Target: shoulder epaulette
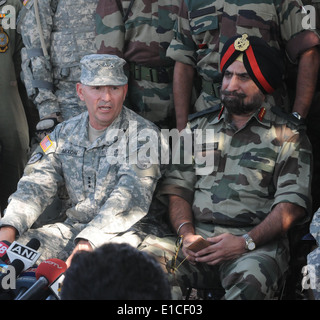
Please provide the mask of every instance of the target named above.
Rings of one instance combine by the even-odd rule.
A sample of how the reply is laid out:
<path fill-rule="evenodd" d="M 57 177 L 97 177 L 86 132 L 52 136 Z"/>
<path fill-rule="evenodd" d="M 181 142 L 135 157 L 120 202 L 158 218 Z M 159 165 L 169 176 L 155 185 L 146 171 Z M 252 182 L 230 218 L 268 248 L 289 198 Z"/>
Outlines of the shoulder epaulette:
<path fill-rule="evenodd" d="M 219 104 L 216 105 L 210 108 L 200 111 L 196 113 L 190 114 L 188 117 L 188 121 L 191 121 L 195 119 L 204 115 L 219 111 L 220 109 L 221 111 L 221 105 Z"/>
<path fill-rule="evenodd" d="M 305 130 L 306 129 L 306 125 L 304 120 L 300 120 L 290 113 L 289 113 L 278 107 L 273 106 L 272 108 L 271 106 L 271 111 L 275 114 L 281 117 L 287 121 L 287 126 L 291 129 L 301 130 Z"/>

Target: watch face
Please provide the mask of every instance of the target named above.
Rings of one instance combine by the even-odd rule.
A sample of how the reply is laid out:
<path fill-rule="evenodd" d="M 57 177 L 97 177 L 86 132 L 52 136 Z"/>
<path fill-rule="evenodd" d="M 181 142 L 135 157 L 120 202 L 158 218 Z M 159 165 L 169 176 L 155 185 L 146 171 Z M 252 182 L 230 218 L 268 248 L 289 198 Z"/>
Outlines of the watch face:
<path fill-rule="evenodd" d="M 255 243 L 253 242 L 249 242 L 248 245 L 248 249 L 250 250 L 254 250 L 255 248 Z"/>

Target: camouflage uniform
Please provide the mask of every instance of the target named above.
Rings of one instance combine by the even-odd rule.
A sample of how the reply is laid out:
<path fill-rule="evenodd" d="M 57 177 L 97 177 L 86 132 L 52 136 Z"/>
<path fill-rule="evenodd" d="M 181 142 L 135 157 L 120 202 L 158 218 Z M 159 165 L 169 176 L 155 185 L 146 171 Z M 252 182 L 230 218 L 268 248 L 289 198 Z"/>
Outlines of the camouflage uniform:
<path fill-rule="evenodd" d="M 137 115 L 127 108 L 123 107 L 122 111 L 101 137 L 90 143 L 88 139 L 88 112 L 83 113 L 58 125 L 52 133 L 44 139 L 29 161 L 24 174 L 20 181 L 18 190 L 12 197 L 4 217 L 1 221 L 1 226 L 10 225 L 15 227 L 21 237 L 19 241 L 26 243 L 27 239 L 35 237 L 40 240 L 42 247 L 42 259 L 56 257 L 62 259 L 68 258 L 73 249 L 73 243 L 75 239 L 87 239 L 95 247 L 109 241 L 129 241 L 133 245 L 137 245 L 136 241 L 141 241 L 135 231 L 127 232 L 134 224 L 146 216 L 156 183 L 160 176 L 159 158 L 153 165 L 147 158 L 138 158 L 136 164 L 130 164 L 127 157 L 125 161 L 111 162 L 109 156 L 118 154 L 123 155 L 122 151 L 127 151 L 124 155 L 128 157 L 144 148 L 147 143 L 142 139 L 137 140 L 137 134 L 143 129 L 150 129 L 156 136 L 159 147 L 167 148 L 166 142 L 160 144 L 159 130 L 150 122 Z M 31 229 L 26 232 L 33 224 L 53 198 L 62 183 L 65 183 L 72 205 L 66 212 L 67 217 L 65 221 L 44 226 L 38 229 Z M 136 129 L 129 127 L 136 123 Z"/>
<path fill-rule="evenodd" d="M 20 35 L 16 33 L 15 24 L 16 16 L 19 12 L 22 6 L 20 0 L 9 0 L 5 1 L 0 1 L 0 11 L 1 15 L 0 22 L 0 66 L 1 70 L 0 75 L 0 147 L 1 151 L 0 164 L 0 179 L 1 183 L 0 190 L 1 195 L 0 200 L 0 204 L 1 210 L 4 210 L 7 204 L 8 197 L 16 190 L 17 184 L 22 174 L 27 161 L 27 157 L 29 146 L 29 138 L 28 125 L 23 105 L 19 94 L 17 81 L 21 67 L 20 51 L 23 45 Z M 1 16 L 8 13 L 8 17 Z"/>
<path fill-rule="evenodd" d="M 296 1 L 285 0 L 276 2 L 262 1 L 224 1 L 220 0 L 212 1 L 183 0 L 175 26 L 175 35 L 168 49 L 167 54 L 172 59 L 195 67 L 200 77 L 202 90 L 200 96 L 195 104 L 196 111 L 207 109 L 220 102 L 219 97 L 219 89 L 221 82 L 221 74 L 219 74 L 219 65 L 220 53 L 225 42 L 232 36 L 245 33 L 263 38 L 269 45 L 285 52 L 292 62 L 296 62 L 300 53 L 320 43 L 319 37 L 311 30 L 304 31 L 301 21 L 303 16 L 300 9 L 302 4 L 300 0 Z M 289 103 L 280 96 L 280 88 L 269 101 L 273 106 L 275 98 L 276 105 L 282 106 Z"/>
<path fill-rule="evenodd" d="M 42 47 L 36 19 L 34 0 L 24 1 L 25 5 L 19 17 L 18 30 L 21 34 L 25 48 L 21 51 L 22 61 L 22 74 L 27 93 L 30 98 L 38 108 L 40 119 L 47 117 L 54 113 L 61 113 L 64 121 L 86 110 L 85 104 L 80 101 L 75 91 L 75 83 L 79 81 L 80 73 L 80 68 L 79 64 L 81 57 L 87 54 L 97 52 L 94 43 L 95 34 L 94 15 L 98 0 L 83 0 L 79 1 L 65 0 L 44 0 L 38 1 L 39 12 L 42 30 L 48 56 L 46 56 Z"/>
<path fill-rule="evenodd" d="M 171 128 L 175 126 L 173 98 L 172 91 L 172 80 L 174 61 L 166 56 L 166 50 L 173 36 L 173 27 L 179 7 L 180 0 L 138 1 L 133 2 L 132 8 L 128 10 L 130 1 L 100 0 L 97 8 L 96 25 L 97 32 L 96 43 L 99 53 L 106 53 L 118 55 L 127 61 L 130 75 L 128 95 L 126 105 L 139 114 L 162 128 Z M 122 4 L 123 11 L 117 6 L 118 1 Z M 125 13 L 128 12 L 128 16 L 124 18 Z"/>
<path fill-rule="evenodd" d="M 320 300 L 320 250 L 319 246 L 320 242 L 320 207 L 315 213 L 313 217 L 312 221 L 310 225 L 310 232 L 315 239 L 318 247 L 311 252 L 307 255 L 308 271 L 308 280 L 307 284 L 309 284 L 313 292 L 313 295 L 316 300 Z"/>
<path fill-rule="evenodd" d="M 180 196 L 190 203 L 192 207 L 196 232 L 206 238 L 228 232 L 235 235 L 242 235 L 248 232 L 268 215 L 274 206 L 282 202 L 290 202 L 302 207 L 311 212 L 310 183 L 312 154 L 309 141 L 304 131 L 298 131 L 298 126 L 284 118 L 279 108 L 270 108 L 269 103 L 264 103 L 263 107 L 255 113 L 243 128 L 238 131 L 228 120 L 228 114 L 226 110 L 218 108 L 197 114 L 190 122 L 188 127 L 196 137 L 200 129 L 202 133 L 202 141 L 194 145 L 194 161 L 188 165 L 183 157 L 183 147 L 179 152 L 180 164 L 173 164 L 167 174 L 162 194 L 172 194 Z M 271 298 L 276 290 L 278 281 L 287 269 L 289 256 L 287 239 L 285 237 L 271 242 L 243 255 L 239 259 L 223 262 L 217 267 L 210 267 L 202 264 L 194 266 L 185 261 L 176 272 L 176 276 L 182 287 L 216 287 L 219 272 L 222 285 L 226 292 L 225 299 L 264 299 Z M 157 255 L 168 258 L 169 254 L 160 253 L 161 239 L 157 239 Z M 165 241 L 167 247 L 174 253 L 174 238 Z M 150 252 L 154 251 L 153 244 L 142 244 L 142 249 Z M 215 160 L 213 163 L 204 162 L 200 159 L 205 155 Z M 255 287 L 254 293 L 247 289 L 246 281 Z M 176 265 L 185 257 L 181 256 Z M 235 273 L 242 276 L 234 277 Z"/>

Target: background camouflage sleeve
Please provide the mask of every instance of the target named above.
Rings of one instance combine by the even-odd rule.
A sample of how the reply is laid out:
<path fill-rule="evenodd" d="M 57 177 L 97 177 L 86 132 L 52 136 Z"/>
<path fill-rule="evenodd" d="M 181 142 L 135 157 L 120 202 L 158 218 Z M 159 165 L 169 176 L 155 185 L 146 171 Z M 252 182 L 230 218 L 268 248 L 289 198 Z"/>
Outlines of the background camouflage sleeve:
<path fill-rule="evenodd" d="M 116 55 L 123 58 L 124 42 L 125 31 L 124 24 L 122 18 L 122 14 L 119 9 L 117 5 L 117 1 L 111 0 L 100 0 L 97 7 L 96 14 L 96 37 L 95 42 L 98 49 L 98 53 L 107 53 Z"/>
<path fill-rule="evenodd" d="M 17 31 L 21 33 L 25 48 L 21 50 L 22 60 L 22 76 L 28 95 L 33 101 L 37 107 L 39 112 L 40 118 L 47 116 L 55 112 L 61 112 L 56 98 L 53 92 L 53 73 L 50 58 L 45 57 L 42 49 L 36 19 L 33 0 L 29 0 L 21 12 L 19 18 Z M 41 25 L 43 31 L 45 47 L 50 53 L 51 35 L 53 24 L 53 14 L 54 16 L 52 5 L 55 1 L 49 0 L 38 1 L 38 3 Z"/>
<path fill-rule="evenodd" d="M 219 74 L 218 70 L 219 62 L 219 55 L 226 40 L 235 35 L 246 33 L 253 36 L 261 37 L 273 47 L 280 50 L 285 50 L 292 61 L 296 61 L 297 55 L 309 48 L 320 44 L 319 37 L 315 30 L 305 30 L 302 24 L 302 20 L 306 16 L 301 12 L 302 4 L 300 0 L 294 1 L 285 0 L 276 2 L 262 1 L 250 1 L 240 4 L 229 0 L 225 1 L 219 0 L 213 2 L 192 0 L 182 0 L 181 6 L 174 29 L 175 34 L 167 52 L 168 56 L 177 61 L 195 66 L 202 77 L 207 80 L 219 80 Z"/>
<path fill-rule="evenodd" d="M 96 44 L 99 53 L 111 53 L 119 55 L 128 61 L 151 67 L 154 66 L 165 66 L 172 65 L 172 60 L 166 57 L 166 51 L 172 38 L 172 30 L 176 15 L 178 11 L 178 0 L 144 1 L 135 1 L 131 9 L 125 22 L 123 20 L 123 15 L 117 5 L 117 1 L 113 0 L 100 0 L 97 7 L 96 26 L 97 35 L 96 38 Z M 122 0 L 121 3 L 125 13 L 129 7 L 130 0 Z"/>

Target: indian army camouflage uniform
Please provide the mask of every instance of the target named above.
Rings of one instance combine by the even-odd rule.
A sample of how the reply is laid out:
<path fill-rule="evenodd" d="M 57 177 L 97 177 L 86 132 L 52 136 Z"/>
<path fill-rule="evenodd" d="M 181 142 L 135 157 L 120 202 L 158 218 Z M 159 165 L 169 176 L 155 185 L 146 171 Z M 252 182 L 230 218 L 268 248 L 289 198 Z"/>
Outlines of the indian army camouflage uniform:
<path fill-rule="evenodd" d="M 23 173 L 24 168 L 27 162 L 27 158 L 29 146 L 29 138 L 28 125 L 23 105 L 19 94 L 17 81 L 21 67 L 20 51 L 23 45 L 20 35 L 16 31 L 15 25 L 16 17 L 22 6 L 20 0 L 0 0 L 0 98 L 0 185 L 0 204 L 1 210 L 4 210 L 7 204 L 8 197 L 16 190 L 17 184 Z"/>
<path fill-rule="evenodd" d="M 266 102 L 261 109 L 256 112 L 242 129 L 236 130 L 228 120 L 228 114 L 226 110 L 217 106 L 194 115 L 187 127 L 196 135 L 196 128 L 202 132 L 202 142 L 194 146 L 194 160 L 192 164 L 172 165 L 166 175 L 162 194 L 172 194 L 180 196 L 192 205 L 196 232 L 205 238 L 227 233 L 242 235 L 248 232 L 268 215 L 274 206 L 282 202 L 289 202 L 304 207 L 310 214 L 311 206 L 310 188 L 311 152 L 310 143 L 304 131 L 299 131 L 299 126 L 285 116 L 279 108 L 271 108 Z M 246 299 L 246 292 L 241 293 L 246 278 L 256 277 L 257 285 L 254 293 L 250 292 L 251 299 L 255 295 L 256 299 L 267 299 L 272 297 L 277 287 L 277 282 L 287 269 L 289 256 L 287 239 L 285 237 L 272 241 L 236 259 L 224 262 L 213 268 L 203 264 L 192 265 L 185 260 L 174 273 L 182 288 L 190 287 L 197 288 L 216 288 L 220 290 L 216 274 L 219 270 L 222 287 L 226 290 L 225 299 Z M 174 254 L 176 236 L 161 239 L 150 235 L 139 248 L 153 254 L 170 270 L 171 259 Z M 243 280 L 239 287 L 233 287 L 233 276 L 237 273 L 236 282 L 240 276 Z M 213 163 L 203 162 L 203 155 L 215 158 Z M 184 259 L 182 251 L 175 264 L 176 268 Z M 179 155 L 183 164 L 183 143 Z M 254 268 L 247 268 L 248 264 L 256 266 L 257 274 Z M 174 157 L 177 150 L 173 150 Z"/>
<path fill-rule="evenodd" d="M 225 42 L 234 35 L 246 33 L 250 36 L 256 36 L 261 37 L 271 46 L 286 53 L 291 62 L 296 63 L 300 53 L 320 43 L 319 37 L 314 30 L 304 30 L 301 21 L 304 16 L 301 12 L 301 0 L 293 1 L 289 0 L 279 1 L 228 1 L 220 0 L 212 1 L 182 0 L 181 7 L 174 30 L 175 34 L 166 54 L 172 59 L 195 67 L 199 75 L 202 89 L 200 96 L 195 104 L 196 111 L 207 109 L 220 102 L 219 93 L 221 82 L 221 76 L 219 69 L 220 53 Z M 288 107 L 289 103 L 287 95 L 282 91 L 286 89 L 279 89 L 273 95 L 268 97 L 270 104 Z"/>
<path fill-rule="evenodd" d="M 135 247 L 141 241 L 139 232 L 145 225 L 141 221 L 146 216 L 156 184 L 161 174 L 160 159 L 151 160 L 147 157 L 139 156 L 139 151 L 149 146 L 146 140 L 142 139 L 137 140 L 137 134 L 143 129 L 150 129 L 156 136 L 158 145 L 152 145 L 157 152 L 160 147 L 168 151 L 168 145 L 162 139 L 156 126 L 125 107 L 119 115 L 107 129 L 105 133 L 91 144 L 88 139 L 88 116 L 87 112 L 59 124 L 52 133 L 44 138 L 26 166 L 25 174 L 20 181 L 20 188 L 12 197 L 4 217 L 0 222 L 0 225 L 11 225 L 15 227 L 20 235 L 19 242 L 26 243 L 31 238 L 39 238 L 41 245 L 41 260 L 52 258 L 66 259 L 71 253 L 74 247 L 74 239 L 83 239 L 89 240 L 93 247 L 97 247 L 109 241 L 127 241 Z M 58 187 L 61 183 L 65 183 L 72 205 L 66 212 L 66 220 L 34 229 L 29 229 L 54 197 Z M 129 162 L 127 158 L 138 153 L 137 161 Z M 110 156 L 119 154 L 118 161 Z M 136 125 L 136 129 L 129 127 L 132 123 Z M 124 161 L 120 161 L 121 155 L 125 156 Z M 134 225 L 140 221 L 140 228 Z"/>
<path fill-rule="evenodd" d="M 61 113 L 64 121 L 86 110 L 85 104 L 77 97 L 75 84 L 79 81 L 80 73 L 80 59 L 85 55 L 97 52 L 94 44 L 95 32 L 94 16 L 98 0 L 82 0 L 78 1 L 66 0 L 25 0 L 23 9 L 20 14 L 17 29 L 21 34 L 25 48 L 21 50 L 22 62 L 22 74 L 27 93 L 38 109 L 40 119 L 47 117 L 55 113 Z M 35 1 L 37 2 L 41 24 L 40 29 L 37 24 L 37 19 Z M 41 33 L 43 37 L 43 41 L 45 45 L 41 45 Z"/>
<path fill-rule="evenodd" d="M 172 89 L 172 82 L 174 63 L 172 59 L 166 57 L 166 51 L 173 37 L 173 27 L 179 7 L 180 0 L 163 0 L 155 1 L 145 0 L 141 1 L 123 0 L 119 1 L 113 0 L 100 0 L 97 8 L 96 25 L 97 34 L 96 43 L 99 53 L 107 53 L 117 55 L 123 58 L 128 62 L 129 86 L 127 98 L 125 105 L 147 119 L 153 122 L 161 128 L 170 128 L 175 127 L 175 118 Z"/>

